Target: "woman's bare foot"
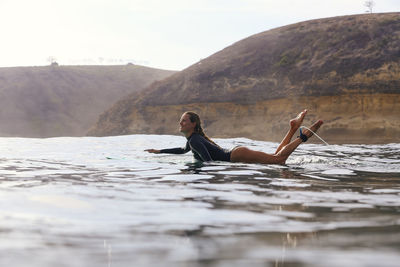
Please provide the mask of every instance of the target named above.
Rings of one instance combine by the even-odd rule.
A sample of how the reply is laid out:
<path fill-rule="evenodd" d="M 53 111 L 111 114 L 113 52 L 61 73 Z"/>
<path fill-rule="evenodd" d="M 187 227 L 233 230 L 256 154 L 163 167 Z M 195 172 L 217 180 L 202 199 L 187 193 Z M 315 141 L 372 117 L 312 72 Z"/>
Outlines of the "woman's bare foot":
<path fill-rule="evenodd" d="M 323 123 L 323 122 L 324 121 L 320 120 L 316 122 L 310 127 L 311 131 L 313 131 L 311 132 L 307 129 L 306 128 L 302 128 L 302 133 L 308 137 L 306 138 L 310 138 L 313 134 L 312 132 L 315 132 L 314 133 L 320 128 Z"/>
<path fill-rule="evenodd" d="M 307 112 L 306 108 L 304 111 L 303 109 L 303 111 L 299 113 L 297 117 L 291 120 L 290 119 L 290 124 L 291 130 L 297 131 L 297 130 L 301 125 Z"/>

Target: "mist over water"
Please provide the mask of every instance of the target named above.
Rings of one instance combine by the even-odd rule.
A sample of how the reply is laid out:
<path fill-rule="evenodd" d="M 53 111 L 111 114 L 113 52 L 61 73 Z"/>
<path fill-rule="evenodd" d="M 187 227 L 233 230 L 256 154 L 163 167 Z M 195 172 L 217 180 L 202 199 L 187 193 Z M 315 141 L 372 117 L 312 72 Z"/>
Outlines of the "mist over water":
<path fill-rule="evenodd" d="M 374 145 L 334 145 L 302 144 L 283 166 L 213 162 L 201 165 L 193 163 L 191 153 L 183 155 L 152 154 L 142 151 L 147 148 L 167 148 L 185 145 L 185 139 L 178 136 L 133 135 L 101 138 L 54 138 L 48 139 L 0 138 L 0 266 L 230 266 L 398 266 L 400 257 L 400 144 Z M 241 138 L 214 140 L 225 149 L 242 145 L 273 154 L 277 144 Z"/>

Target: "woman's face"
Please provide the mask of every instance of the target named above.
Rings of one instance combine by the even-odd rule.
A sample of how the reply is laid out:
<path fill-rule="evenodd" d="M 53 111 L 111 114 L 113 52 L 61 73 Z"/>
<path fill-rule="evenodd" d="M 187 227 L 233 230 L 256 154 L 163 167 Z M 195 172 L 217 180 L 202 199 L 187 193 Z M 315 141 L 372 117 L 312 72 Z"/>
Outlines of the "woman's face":
<path fill-rule="evenodd" d="M 180 124 L 180 132 L 184 133 L 191 133 L 193 132 L 196 125 L 196 123 L 190 121 L 190 116 L 188 114 L 184 113 L 181 117 L 179 124 Z"/>

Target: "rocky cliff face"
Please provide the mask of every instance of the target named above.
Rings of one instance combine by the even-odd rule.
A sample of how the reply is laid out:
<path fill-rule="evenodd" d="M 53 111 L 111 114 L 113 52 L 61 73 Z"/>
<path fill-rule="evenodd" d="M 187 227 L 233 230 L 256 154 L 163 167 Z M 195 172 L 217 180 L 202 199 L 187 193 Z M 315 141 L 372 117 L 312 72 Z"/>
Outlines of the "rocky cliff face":
<path fill-rule="evenodd" d="M 107 135 L 141 133 L 153 133 L 172 134 L 177 133 L 177 122 L 182 112 L 189 110 L 197 111 L 203 118 L 208 135 L 216 137 L 235 137 L 240 136 L 264 140 L 279 141 L 287 129 L 288 120 L 304 108 L 309 109 L 309 121 L 320 118 L 326 122 L 320 133 L 329 141 L 345 143 L 360 142 L 400 142 L 399 104 L 400 89 L 400 12 L 390 14 L 374 14 L 340 17 L 309 21 L 279 28 L 261 33 L 240 41 L 225 49 L 164 80 L 154 83 L 138 95 L 133 95 L 119 102 L 101 116 L 98 122 L 89 134 L 94 135 Z"/>
<path fill-rule="evenodd" d="M 45 67 L 28 67 L 0 68 L 0 136 L 41 137 L 66 136 L 83 136 L 96 121 L 99 115 L 107 109 L 111 107 L 113 103 L 122 97 L 141 90 L 156 80 L 161 80 L 175 72 L 161 70 L 132 65 L 120 66 L 60 66 L 54 65 Z"/>

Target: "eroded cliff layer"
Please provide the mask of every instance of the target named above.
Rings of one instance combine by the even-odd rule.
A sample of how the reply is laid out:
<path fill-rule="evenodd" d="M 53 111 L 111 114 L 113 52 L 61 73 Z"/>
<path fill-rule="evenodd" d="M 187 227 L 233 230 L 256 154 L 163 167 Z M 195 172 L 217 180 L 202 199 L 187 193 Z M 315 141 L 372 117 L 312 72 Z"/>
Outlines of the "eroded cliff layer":
<path fill-rule="evenodd" d="M 184 105 L 149 106 L 135 108 L 130 112 L 128 121 L 117 128 L 115 134 L 123 134 L 136 133 L 145 134 L 149 133 L 158 134 L 178 134 L 179 118 L 184 111 L 194 110 L 200 114 L 208 135 L 214 137 L 244 137 L 259 140 L 280 141 L 288 129 L 290 119 L 303 109 L 308 108 L 309 112 L 303 124 L 308 125 L 319 119 L 323 120 L 324 124 L 319 133 L 328 143 L 378 143 L 397 142 L 400 138 L 400 94 L 369 94 L 367 95 L 353 95 L 291 98 L 261 101 L 254 104 L 220 103 L 196 103 Z M 98 132 L 100 136 L 108 134 L 111 129 L 105 129 L 104 133 Z"/>

